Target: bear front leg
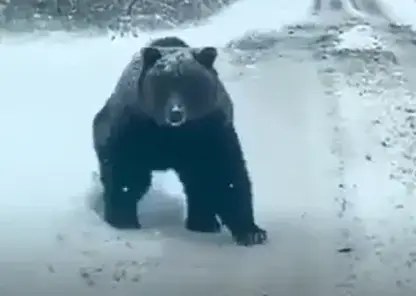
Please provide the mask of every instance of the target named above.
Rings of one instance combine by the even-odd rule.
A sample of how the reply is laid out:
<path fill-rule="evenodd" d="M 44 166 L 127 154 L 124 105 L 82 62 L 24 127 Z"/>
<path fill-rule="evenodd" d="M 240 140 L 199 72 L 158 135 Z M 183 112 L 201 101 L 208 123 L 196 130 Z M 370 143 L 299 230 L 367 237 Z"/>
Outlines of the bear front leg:
<path fill-rule="evenodd" d="M 221 231 L 221 225 L 217 219 L 212 197 L 203 173 L 197 171 L 192 167 L 185 167 L 181 170 L 176 171 L 180 180 L 184 187 L 184 189 L 187 199 L 187 216 L 185 226 L 188 230 L 197 232 L 214 233 Z"/>
<path fill-rule="evenodd" d="M 215 146 L 211 145 L 210 148 L 212 158 L 209 167 L 211 168 L 210 177 L 206 179 L 212 181 L 211 188 L 216 199 L 217 211 L 221 219 L 231 232 L 234 239 L 238 244 L 248 246 L 265 243 L 268 239 L 266 231 L 258 226 L 255 222 L 253 210 L 252 193 L 252 187 L 250 178 L 247 170 L 245 161 L 238 137 L 232 125 L 223 130 L 215 141 Z"/>
<path fill-rule="evenodd" d="M 151 184 L 151 172 L 137 172 L 128 166 L 124 166 L 112 164 L 108 164 L 101 167 L 101 178 L 104 189 L 104 220 L 110 225 L 115 228 L 122 229 L 138 229 L 141 227 L 137 213 L 137 202 L 148 190 Z"/>

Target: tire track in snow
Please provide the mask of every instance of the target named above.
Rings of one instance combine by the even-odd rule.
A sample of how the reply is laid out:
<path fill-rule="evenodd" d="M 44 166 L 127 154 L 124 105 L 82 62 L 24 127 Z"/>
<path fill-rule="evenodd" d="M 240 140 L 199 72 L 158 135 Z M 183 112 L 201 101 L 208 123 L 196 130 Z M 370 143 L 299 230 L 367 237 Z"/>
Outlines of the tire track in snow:
<path fill-rule="evenodd" d="M 370 41 L 371 46 L 366 49 L 333 48 L 330 52 L 331 68 L 323 67 L 322 72 L 333 88 L 334 97 L 335 115 L 339 124 L 335 131 L 339 141 L 338 152 L 345 182 L 342 195 L 346 198 L 349 205 L 349 219 L 356 225 L 351 229 L 365 229 L 365 237 L 353 233 L 351 240 L 357 250 L 350 267 L 351 274 L 348 278 L 353 281 L 348 285 L 351 295 L 377 292 L 381 295 L 385 295 L 399 292 L 412 296 L 413 286 L 411 274 L 415 255 L 414 248 L 416 230 L 412 210 L 415 206 L 414 197 L 414 168 L 415 130 L 414 103 L 415 93 L 410 89 L 405 68 L 399 62 L 394 52 Z M 387 32 L 380 32 L 382 36 L 388 36 Z M 370 275 L 368 270 L 374 270 Z"/>

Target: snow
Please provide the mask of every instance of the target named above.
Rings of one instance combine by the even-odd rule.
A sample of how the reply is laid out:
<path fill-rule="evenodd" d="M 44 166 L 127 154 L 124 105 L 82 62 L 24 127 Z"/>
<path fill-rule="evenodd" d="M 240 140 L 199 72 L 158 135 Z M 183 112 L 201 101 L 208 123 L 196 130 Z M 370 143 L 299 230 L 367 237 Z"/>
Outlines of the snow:
<path fill-rule="evenodd" d="M 414 30 L 416 27 L 416 21 L 414 17 L 414 13 L 416 6 L 416 2 L 412 0 L 401 0 L 400 5 L 396 5 L 396 3 L 388 0 L 379 0 L 380 4 L 384 9 L 389 18 L 393 20 L 396 24 L 401 25 L 406 25 L 411 26 Z"/>
<path fill-rule="evenodd" d="M 386 83 L 396 79 L 382 71 L 352 78 L 342 71 L 351 62 L 317 61 L 303 52 L 292 52 L 297 59 L 285 56 L 261 61 L 252 68 L 230 64 L 227 54 L 221 55 L 217 66 L 236 104 L 236 122 L 253 180 L 257 221 L 269 231 L 270 244 L 247 248 L 234 246 L 227 232 L 215 235 L 189 233 L 183 229 L 184 199 L 181 186 L 173 174 L 156 174 L 152 192 L 140 205 L 141 218 L 145 228 L 141 231 L 117 231 L 109 228 L 91 211 L 90 206 L 98 189 L 91 172 L 97 168 L 91 141 L 91 119 L 109 94 L 128 59 L 151 38 L 167 34 L 167 31 L 142 35 L 137 38 L 75 37 L 57 32 L 43 38 L 3 38 L 0 50 L 0 79 L 1 101 L 0 131 L 2 142 L 0 158 L 0 230 L 2 241 L 0 256 L 0 295 L 59 294 L 64 290 L 79 295 L 101 295 L 110 291 L 123 295 L 253 295 L 394 295 L 414 295 L 414 286 L 408 261 L 414 260 L 414 221 L 408 218 L 412 215 L 414 194 L 389 178 L 391 165 L 398 157 L 385 152 L 377 144 L 385 131 L 375 131 L 369 128 L 373 119 L 384 114 L 392 102 L 402 100 L 410 86 L 405 83 L 382 89 Z M 329 7 L 308 18 L 312 2 L 304 0 L 243 0 L 213 17 L 200 27 L 181 28 L 168 33 L 178 35 L 196 46 L 211 44 L 221 47 L 250 30 L 278 30 L 286 25 L 310 20 L 325 23 Z M 370 48 L 374 45 L 389 49 L 372 25 L 359 25 L 342 34 L 337 48 Z M 363 87 L 381 90 L 363 99 L 360 93 Z M 398 17 L 405 18 L 401 5 L 389 3 Z M 321 70 L 333 62 L 336 72 L 324 75 Z M 352 254 L 337 253 L 338 248 L 353 247 Z M 347 205 L 337 203 L 336 197 L 347 199 Z M 370 152 L 374 161 L 370 163 L 363 157 Z M 337 169 L 341 160 L 344 166 L 342 173 Z M 331 23 L 338 12 L 331 11 Z M 335 146 L 343 148 L 334 154 Z"/>
<path fill-rule="evenodd" d="M 376 33 L 370 26 L 366 25 L 358 25 L 345 32 L 339 35 L 341 42 L 337 45 L 337 49 L 367 49 L 365 50 L 372 49 L 384 49 L 384 45 Z"/>

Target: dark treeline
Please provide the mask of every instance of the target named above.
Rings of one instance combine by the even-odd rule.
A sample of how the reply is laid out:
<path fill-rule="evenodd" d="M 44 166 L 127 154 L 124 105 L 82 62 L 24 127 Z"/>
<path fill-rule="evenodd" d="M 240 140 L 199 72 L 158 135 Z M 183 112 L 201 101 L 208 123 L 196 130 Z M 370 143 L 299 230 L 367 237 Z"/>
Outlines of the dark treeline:
<path fill-rule="evenodd" d="M 173 27 L 180 24 L 204 19 L 215 13 L 223 7 L 230 4 L 236 0 L 0 0 L 0 4 L 3 8 L 0 24 L 3 28 L 13 31 L 20 31 L 26 28 L 68 29 L 80 29 L 90 27 L 117 29 L 123 22 L 140 29 L 156 29 Z"/>

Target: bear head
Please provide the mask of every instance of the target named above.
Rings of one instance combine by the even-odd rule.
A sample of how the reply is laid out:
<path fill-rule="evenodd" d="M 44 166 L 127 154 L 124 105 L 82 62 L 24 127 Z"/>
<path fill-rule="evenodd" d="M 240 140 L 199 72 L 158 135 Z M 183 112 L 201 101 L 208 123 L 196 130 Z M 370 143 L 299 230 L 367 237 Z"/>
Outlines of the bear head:
<path fill-rule="evenodd" d="M 206 47 L 198 49 L 187 47 L 168 47 L 148 46 L 141 49 L 141 55 L 142 67 L 138 82 L 138 93 L 140 100 L 140 108 L 144 114 L 153 120 L 157 125 L 164 126 L 177 127 L 185 124 L 190 121 L 203 118 L 221 107 L 221 96 L 219 93 L 221 87 L 218 75 L 214 67 L 214 63 L 217 57 L 217 50 L 213 47 Z"/>

